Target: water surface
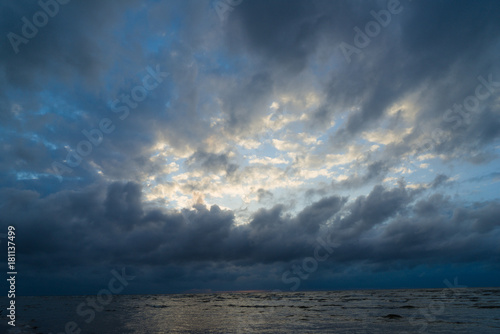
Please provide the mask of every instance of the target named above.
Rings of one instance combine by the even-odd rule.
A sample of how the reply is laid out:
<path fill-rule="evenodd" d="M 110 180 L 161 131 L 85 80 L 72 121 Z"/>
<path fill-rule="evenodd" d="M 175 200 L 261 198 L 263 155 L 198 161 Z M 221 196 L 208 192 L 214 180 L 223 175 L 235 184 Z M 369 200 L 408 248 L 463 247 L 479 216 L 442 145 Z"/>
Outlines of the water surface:
<path fill-rule="evenodd" d="M 31 333 L 64 333 L 67 322 L 74 322 L 83 333 L 273 333 L 500 333 L 500 288 L 464 288 L 458 289 L 332 291 L 322 292 L 189 294 L 163 295 L 115 295 L 105 307 L 96 310 L 86 305 L 77 312 L 78 306 L 95 300 L 95 296 L 18 297 L 17 323 L 16 330 Z M 7 322 L 4 317 L 3 327 Z"/>

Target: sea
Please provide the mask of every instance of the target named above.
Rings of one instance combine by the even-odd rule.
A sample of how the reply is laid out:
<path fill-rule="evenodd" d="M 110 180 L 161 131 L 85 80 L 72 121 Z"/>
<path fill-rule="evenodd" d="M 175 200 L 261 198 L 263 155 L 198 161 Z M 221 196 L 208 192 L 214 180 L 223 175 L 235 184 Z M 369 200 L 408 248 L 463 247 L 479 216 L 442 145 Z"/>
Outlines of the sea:
<path fill-rule="evenodd" d="M 496 333 L 500 333 L 500 288 L 450 288 L 446 289 L 327 291 L 291 292 L 247 292 L 153 295 L 102 295 L 99 300 L 94 296 L 52 296 L 16 297 L 16 327 L 8 325 L 7 310 L 2 307 L 0 333 L 73 333 L 77 334 L 92 333 L 96 334 L 153 333 Z"/>

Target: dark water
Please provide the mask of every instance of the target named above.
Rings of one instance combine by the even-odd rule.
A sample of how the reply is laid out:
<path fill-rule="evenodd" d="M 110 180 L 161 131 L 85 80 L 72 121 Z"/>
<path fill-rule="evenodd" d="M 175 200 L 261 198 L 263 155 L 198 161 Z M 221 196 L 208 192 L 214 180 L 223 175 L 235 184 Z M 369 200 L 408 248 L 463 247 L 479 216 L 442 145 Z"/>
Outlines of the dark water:
<path fill-rule="evenodd" d="M 88 306 L 96 296 L 34 297 L 17 297 L 17 331 L 32 333 L 77 333 L 80 328 L 82 333 L 178 333 L 500 333 L 500 288 L 466 288 L 460 289 L 334 291 L 324 292 L 190 294 L 166 295 L 122 295 L 108 296 L 107 304 L 102 309 Z M 3 309 L 0 331 L 7 333 L 5 312 Z"/>

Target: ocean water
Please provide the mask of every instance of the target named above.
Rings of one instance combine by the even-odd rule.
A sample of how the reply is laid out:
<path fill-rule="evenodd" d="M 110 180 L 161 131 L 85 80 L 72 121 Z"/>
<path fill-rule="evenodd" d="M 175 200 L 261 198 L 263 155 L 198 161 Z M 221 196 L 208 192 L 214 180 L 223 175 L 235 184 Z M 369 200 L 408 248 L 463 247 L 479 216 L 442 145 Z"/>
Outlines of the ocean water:
<path fill-rule="evenodd" d="M 500 333 L 500 288 L 446 288 L 444 289 L 395 290 L 326 291 L 316 292 L 186 294 L 166 295 L 116 295 L 109 297 L 103 309 L 89 306 L 96 296 L 72 296 L 18 297 L 16 327 L 7 326 L 6 310 L 2 310 L 1 333 L 107 333 L 271 333 Z"/>

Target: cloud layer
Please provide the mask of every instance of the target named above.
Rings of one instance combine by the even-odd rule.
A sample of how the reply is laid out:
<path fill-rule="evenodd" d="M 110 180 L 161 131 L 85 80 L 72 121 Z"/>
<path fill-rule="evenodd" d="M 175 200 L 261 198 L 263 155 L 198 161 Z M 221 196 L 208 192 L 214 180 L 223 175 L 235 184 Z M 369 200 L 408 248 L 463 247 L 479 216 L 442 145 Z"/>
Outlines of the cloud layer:
<path fill-rule="evenodd" d="M 245 0 L 219 16 L 215 1 L 73 1 L 66 3 L 50 1 L 0 4 L 0 33 L 5 36 L 0 53 L 0 163 L 1 229 L 14 224 L 19 231 L 23 261 L 29 282 L 37 282 L 36 274 L 58 277 L 42 288 L 52 294 L 63 285 L 68 293 L 85 290 L 83 281 L 96 282 L 103 268 L 130 265 L 160 292 L 163 279 L 171 283 L 165 291 L 195 288 L 221 288 L 228 283 L 232 288 L 272 287 L 281 284 L 281 274 L 292 264 L 312 255 L 320 237 L 328 237 L 335 250 L 318 270 L 315 287 L 334 288 L 354 271 L 368 275 L 397 270 L 407 273 L 424 264 L 444 267 L 462 264 L 481 267 L 486 276 L 498 269 L 498 191 L 498 159 L 500 131 L 499 5 L 498 1 L 355 1 Z M 53 11 L 41 25 L 39 12 Z M 14 34 L 24 42 L 12 42 Z"/>

